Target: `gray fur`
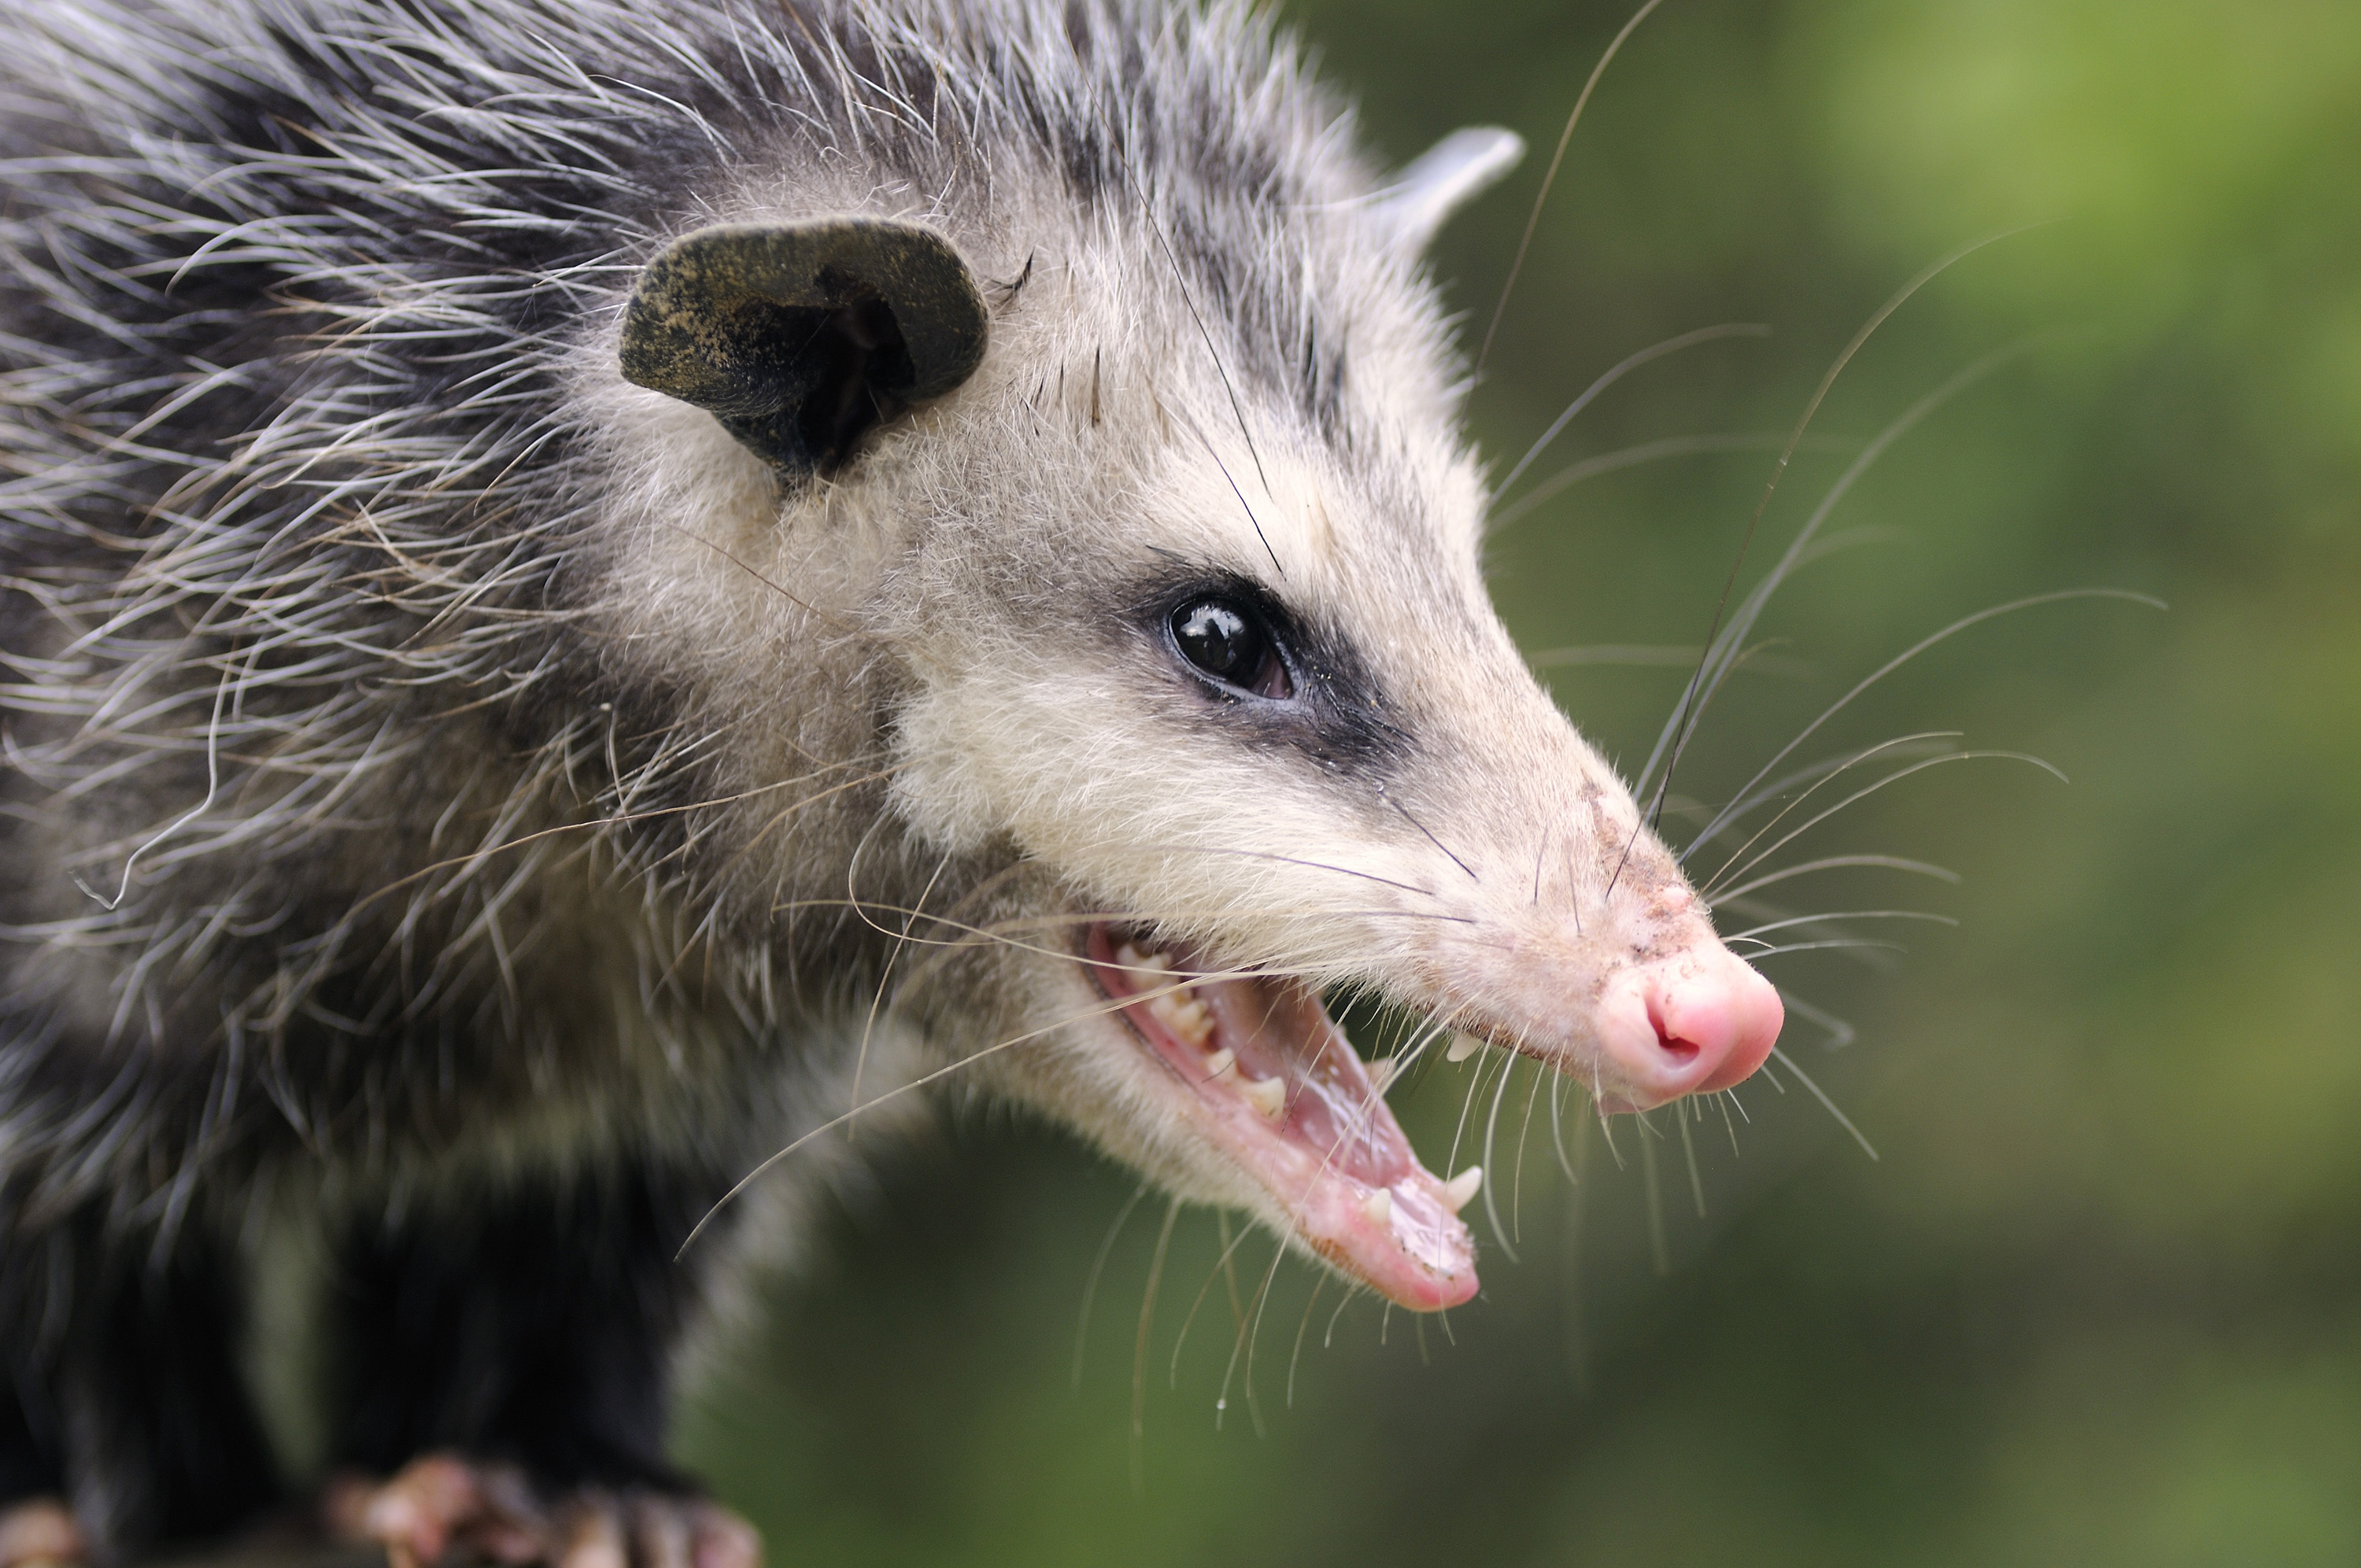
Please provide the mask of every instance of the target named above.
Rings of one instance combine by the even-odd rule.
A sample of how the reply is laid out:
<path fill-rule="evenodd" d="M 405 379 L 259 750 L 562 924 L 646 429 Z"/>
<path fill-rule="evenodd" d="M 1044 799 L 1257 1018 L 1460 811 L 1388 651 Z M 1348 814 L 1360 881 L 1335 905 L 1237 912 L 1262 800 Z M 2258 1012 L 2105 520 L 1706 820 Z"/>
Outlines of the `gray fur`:
<path fill-rule="evenodd" d="M 1535 688 L 1486 602 L 1475 556 L 1484 488 L 1456 431 L 1459 370 L 1415 247 L 1500 164 L 1497 138 L 1389 189 L 1286 39 L 1227 0 L 1203 11 L 1133 0 L 365 4 L 360 0 L 30 1 L 0 20 L 0 1230 L 11 1259 L 0 1332 L 36 1332 L 71 1307 L 71 1278 L 38 1261 L 65 1217 L 102 1212 L 108 1235 L 161 1255 L 192 1230 L 230 1245 L 343 1214 L 455 1205 L 503 1183 L 651 1154 L 732 1178 L 840 1111 L 934 1070 L 1045 1109 L 1185 1193 L 1286 1213 L 1198 1144 L 1092 1010 L 1070 957 L 1073 912 L 1117 908 L 1234 961 L 1359 983 L 1598 1080 L 1581 1010 L 1609 970 L 1697 941 L 1703 917 L 1615 779 Z M 851 214 L 921 225 L 950 237 L 984 284 L 993 345 L 972 381 L 875 433 L 841 476 L 774 472 L 698 410 L 627 383 L 615 366 L 620 309 L 647 259 L 696 228 Z M 1153 644 L 1158 574 L 1184 568 L 1258 583 L 1298 615 L 1310 690 L 1282 716 L 1211 709 Z M 94 1453 L 73 1483 L 99 1541 L 132 1539 L 139 1507 Z M 1497 968 L 1545 916 L 1583 967 L 1544 976 Z M 778 1173 L 808 1183 L 842 1166 L 823 1141 Z"/>

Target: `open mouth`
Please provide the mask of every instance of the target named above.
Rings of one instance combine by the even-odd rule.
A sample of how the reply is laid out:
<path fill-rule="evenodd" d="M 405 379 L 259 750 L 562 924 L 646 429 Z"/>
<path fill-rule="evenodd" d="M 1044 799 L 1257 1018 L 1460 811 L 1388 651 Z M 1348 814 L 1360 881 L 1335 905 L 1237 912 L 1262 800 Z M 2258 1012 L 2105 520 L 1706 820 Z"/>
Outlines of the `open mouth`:
<path fill-rule="evenodd" d="M 1424 1311 L 1458 1305 L 1477 1290 L 1472 1236 L 1456 1213 L 1476 1192 L 1482 1173 L 1473 1168 L 1448 1183 L 1422 1166 L 1368 1070 L 1328 1014 L 1316 991 L 1296 980 L 1231 971 L 1211 971 L 1190 951 L 1160 948 L 1120 927 L 1100 921 L 1088 928 L 1084 951 L 1092 974 L 1156 1058 L 1185 1085 L 1210 1124 L 1212 1140 L 1273 1193 L 1308 1246 L 1400 1305 Z"/>

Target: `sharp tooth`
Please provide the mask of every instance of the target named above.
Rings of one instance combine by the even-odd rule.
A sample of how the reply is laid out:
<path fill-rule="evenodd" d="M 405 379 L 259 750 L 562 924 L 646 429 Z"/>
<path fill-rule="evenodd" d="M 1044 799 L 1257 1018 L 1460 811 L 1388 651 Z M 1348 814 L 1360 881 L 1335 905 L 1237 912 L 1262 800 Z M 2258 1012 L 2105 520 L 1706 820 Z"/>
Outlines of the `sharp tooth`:
<path fill-rule="evenodd" d="M 1217 1078 L 1229 1071 L 1235 1063 L 1235 1053 L 1226 1047 L 1211 1053 L 1204 1060 L 1205 1075 L 1208 1080 Z"/>
<path fill-rule="evenodd" d="M 1444 1185 L 1444 1199 L 1455 1212 L 1463 1210 L 1477 1192 L 1482 1183 L 1483 1173 L 1481 1166 L 1470 1166 Z"/>
<path fill-rule="evenodd" d="M 1266 1118 L 1274 1121 L 1281 1119 L 1285 1113 L 1287 1100 L 1286 1084 L 1282 1079 L 1275 1077 L 1262 1080 L 1241 1080 L 1238 1085 L 1239 1091 L 1253 1107 Z"/>
<path fill-rule="evenodd" d="M 1446 1060 L 1455 1063 L 1464 1061 L 1482 1047 L 1484 1042 L 1475 1036 L 1463 1033 L 1455 1033 L 1446 1052 Z"/>
<path fill-rule="evenodd" d="M 1130 943 L 1126 943 L 1117 949 L 1115 956 L 1119 964 L 1127 969 L 1137 969 L 1142 967 L 1144 961 L 1140 953 L 1136 946 Z"/>
<path fill-rule="evenodd" d="M 1361 1207 L 1366 1217 L 1376 1225 L 1384 1226 L 1389 1224 L 1393 1202 L 1389 1190 L 1379 1189 L 1367 1193 L 1362 1201 Z"/>
<path fill-rule="evenodd" d="M 1380 1095 L 1385 1093 L 1400 1069 L 1398 1058 L 1389 1057 L 1372 1059 L 1365 1064 L 1365 1069 L 1374 1092 Z"/>

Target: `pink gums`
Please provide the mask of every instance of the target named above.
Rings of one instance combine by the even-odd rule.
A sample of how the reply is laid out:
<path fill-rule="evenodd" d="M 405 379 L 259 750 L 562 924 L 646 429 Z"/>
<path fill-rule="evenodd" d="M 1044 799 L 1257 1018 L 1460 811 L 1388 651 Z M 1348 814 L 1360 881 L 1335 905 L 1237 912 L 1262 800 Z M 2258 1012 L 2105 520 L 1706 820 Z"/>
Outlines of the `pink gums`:
<path fill-rule="evenodd" d="M 1422 1165 L 1363 1065 L 1312 988 L 1293 980 L 1191 971 L 1185 957 L 1169 972 L 1126 963 L 1117 955 L 1118 938 L 1101 923 L 1089 930 L 1086 954 L 1100 984 L 1158 1058 L 1185 1083 L 1213 1142 L 1262 1184 L 1289 1213 L 1307 1245 L 1390 1299 L 1411 1310 L 1433 1310 L 1464 1303 L 1477 1288 L 1472 1237 L 1449 1201 L 1443 1181 Z M 1155 1004 L 1166 998 L 1202 1003 L 1208 1015 L 1182 1037 Z"/>

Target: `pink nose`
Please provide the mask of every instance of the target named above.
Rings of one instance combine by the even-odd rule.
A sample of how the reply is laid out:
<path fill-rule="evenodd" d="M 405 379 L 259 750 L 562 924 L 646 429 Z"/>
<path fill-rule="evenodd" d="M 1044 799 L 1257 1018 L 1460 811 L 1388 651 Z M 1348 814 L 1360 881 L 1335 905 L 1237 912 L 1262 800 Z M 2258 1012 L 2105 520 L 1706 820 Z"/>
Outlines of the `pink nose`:
<path fill-rule="evenodd" d="M 1596 1014 L 1596 1035 L 1606 1063 L 1607 1110 L 1643 1110 L 1686 1094 L 1728 1089 L 1750 1077 L 1768 1057 L 1784 1025 L 1784 1007 L 1772 983 L 1719 945 L 1617 972 L 1609 980 Z"/>

